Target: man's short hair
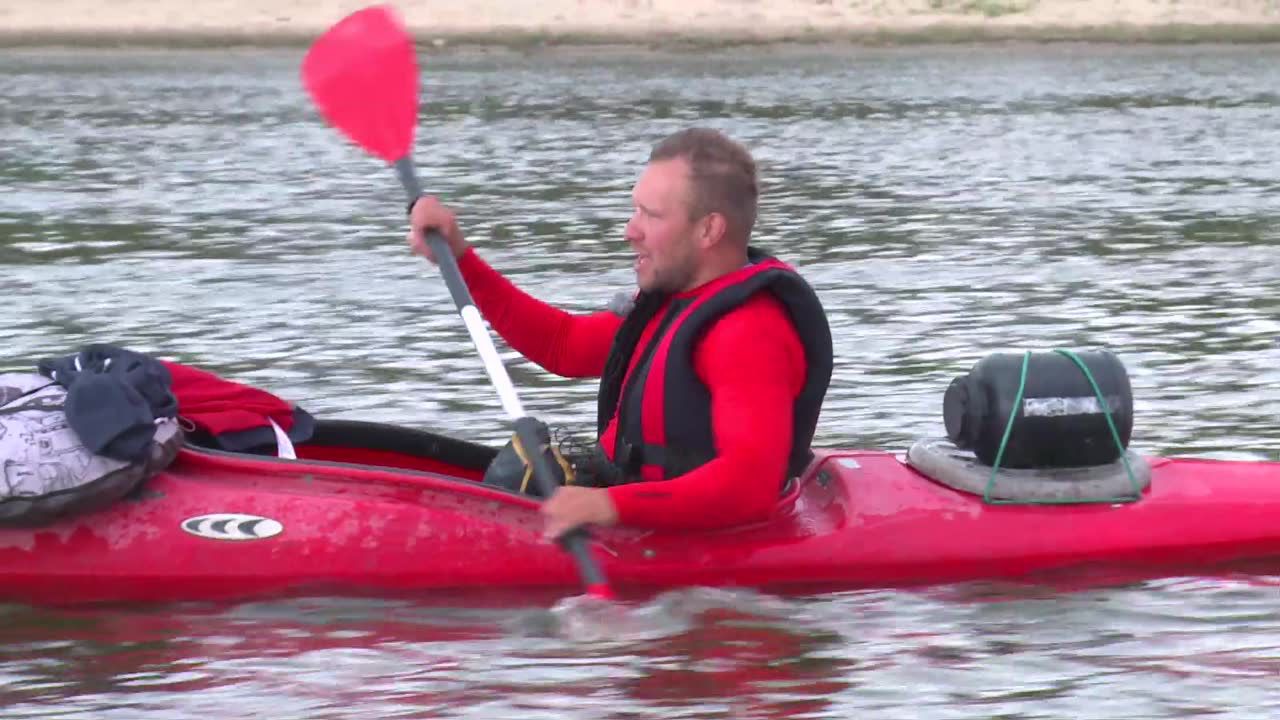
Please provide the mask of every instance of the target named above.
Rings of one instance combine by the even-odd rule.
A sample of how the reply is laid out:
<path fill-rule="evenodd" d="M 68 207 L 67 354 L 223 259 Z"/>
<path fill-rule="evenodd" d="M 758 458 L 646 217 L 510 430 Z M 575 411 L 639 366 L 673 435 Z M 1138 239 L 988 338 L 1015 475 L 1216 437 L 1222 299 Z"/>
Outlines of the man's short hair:
<path fill-rule="evenodd" d="M 756 165 L 749 151 L 742 145 L 716 130 L 708 128 L 689 128 L 675 133 L 665 138 L 654 147 L 649 158 L 650 162 L 683 158 L 689 164 L 692 195 L 689 209 L 691 218 L 696 219 L 713 212 L 721 213 L 726 219 L 730 236 L 746 242 L 749 238 L 757 216 L 758 182 Z"/>

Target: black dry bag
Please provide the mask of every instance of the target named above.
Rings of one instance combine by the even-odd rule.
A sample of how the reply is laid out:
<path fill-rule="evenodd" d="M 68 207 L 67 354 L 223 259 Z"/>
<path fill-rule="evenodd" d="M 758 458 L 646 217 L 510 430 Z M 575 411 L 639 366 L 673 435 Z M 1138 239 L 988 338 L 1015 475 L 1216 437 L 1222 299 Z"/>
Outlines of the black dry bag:
<path fill-rule="evenodd" d="M 944 422 L 949 439 L 959 448 L 972 450 L 980 462 L 994 466 L 1003 442 L 1005 446 L 998 465 L 1003 468 L 1065 468 L 1107 464 L 1117 460 L 1130 441 L 1133 422 L 1133 398 L 1126 370 L 1118 358 L 1108 351 L 1072 352 L 1062 350 L 1043 353 L 992 354 L 977 362 L 968 374 L 954 379 L 944 395 Z M 1103 409 L 1110 413 L 1110 424 Z"/>

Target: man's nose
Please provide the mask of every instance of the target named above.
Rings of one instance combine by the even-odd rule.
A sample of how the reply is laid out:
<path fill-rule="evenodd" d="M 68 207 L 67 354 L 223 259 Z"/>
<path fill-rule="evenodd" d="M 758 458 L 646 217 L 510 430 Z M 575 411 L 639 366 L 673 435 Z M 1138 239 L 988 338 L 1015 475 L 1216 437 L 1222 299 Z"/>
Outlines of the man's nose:
<path fill-rule="evenodd" d="M 639 224 L 634 214 L 628 221 L 624 229 L 624 239 L 629 242 L 637 242 L 643 238 L 639 228 Z"/>

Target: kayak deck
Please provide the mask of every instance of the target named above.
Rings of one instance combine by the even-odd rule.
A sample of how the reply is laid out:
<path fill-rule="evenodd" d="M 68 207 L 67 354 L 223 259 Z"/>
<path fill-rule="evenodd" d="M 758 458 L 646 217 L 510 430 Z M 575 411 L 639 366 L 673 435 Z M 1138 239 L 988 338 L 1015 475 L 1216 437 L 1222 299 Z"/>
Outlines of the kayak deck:
<path fill-rule="evenodd" d="M 301 448 L 297 461 L 184 448 L 175 463 L 129 498 L 99 512 L 68 518 L 45 528 L 0 530 L 0 598 L 39 604 L 247 599 L 288 595 L 411 595 L 467 593 L 492 589 L 567 594 L 579 593 L 578 576 L 567 554 L 542 540 L 536 500 L 476 483 L 493 449 L 420 432 L 365 423 L 328 423 L 328 442 Z M 690 585 L 743 586 L 769 589 L 892 586 L 1022 577 L 1081 568 L 1147 568 L 1152 575 L 1195 570 L 1243 560 L 1280 559 L 1280 463 L 1153 458 L 1151 486 L 1136 503 L 1056 506 L 987 505 L 979 498 L 933 482 L 888 452 L 823 450 L 783 498 L 769 522 L 715 532 L 662 532 L 613 527 L 594 531 L 593 551 L 614 586 L 626 594 Z M 359 446 L 342 447 L 337 438 L 367 434 Z M 398 467 L 333 462 L 337 457 Z M 368 442 L 400 433 L 395 442 Z"/>

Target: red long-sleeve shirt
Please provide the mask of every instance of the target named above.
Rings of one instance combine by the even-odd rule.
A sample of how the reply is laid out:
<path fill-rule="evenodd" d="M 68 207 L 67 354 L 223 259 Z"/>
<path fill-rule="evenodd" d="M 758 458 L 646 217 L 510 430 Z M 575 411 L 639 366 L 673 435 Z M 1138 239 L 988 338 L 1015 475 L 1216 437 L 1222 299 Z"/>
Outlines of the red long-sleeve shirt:
<path fill-rule="evenodd" d="M 687 473 L 667 481 L 630 483 L 608 489 L 622 524 L 663 529 L 716 528 L 762 520 L 772 511 L 785 475 L 792 437 L 794 404 L 807 377 L 803 345 L 781 302 L 768 293 L 761 293 L 714 321 L 693 349 L 696 376 L 709 389 L 716 458 Z M 498 334 L 514 349 L 548 371 L 567 377 L 600 377 L 622 319 L 608 310 L 579 316 L 562 310 L 527 295 L 486 263 L 471 249 L 459 259 L 459 267 L 479 310 Z M 612 454 L 617 426 L 616 411 L 599 440 L 607 453 Z M 663 313 L 658 311 L 641 336 L 639 347 L 645 347 Z M 696 297 L 702 288 L 681 293 L 680 298 Z M 631 360 L 633 367 L 639 356 L 638 351 Z"/>

